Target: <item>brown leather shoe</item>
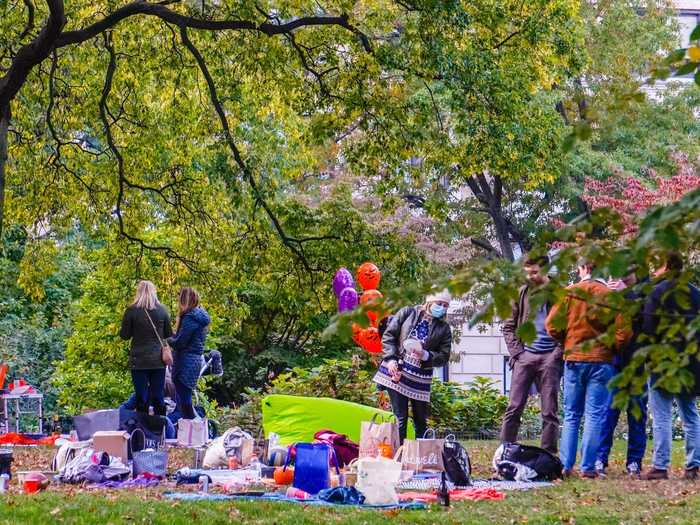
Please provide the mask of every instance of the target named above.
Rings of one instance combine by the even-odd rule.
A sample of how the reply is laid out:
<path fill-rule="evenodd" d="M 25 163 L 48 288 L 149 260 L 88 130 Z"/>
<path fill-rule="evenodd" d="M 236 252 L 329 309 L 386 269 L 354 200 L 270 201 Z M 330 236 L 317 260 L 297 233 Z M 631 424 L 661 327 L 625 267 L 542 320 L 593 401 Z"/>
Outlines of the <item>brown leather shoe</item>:
<path fill-rule="evenodd" d="M 597 472 L 593 471 L 592 472 L 582 471 L 581 474 L 581 478 L 588 479 L 595 479 L 599 476 Z"/>
<path fill-rule="evenodd" d="M 699 475 L 699 469 L 698 467 L 694 467 L 692 468 L 687 468 L 685 471 L 685 479 L 694 481 L 698 479 Z"/>
<path fill-rule="evenodd" d="M 658 469 L 654 467 L 642 475 L 640 479 L 647 480 L 668 480 L 668 471 L 666 470 Z"/>

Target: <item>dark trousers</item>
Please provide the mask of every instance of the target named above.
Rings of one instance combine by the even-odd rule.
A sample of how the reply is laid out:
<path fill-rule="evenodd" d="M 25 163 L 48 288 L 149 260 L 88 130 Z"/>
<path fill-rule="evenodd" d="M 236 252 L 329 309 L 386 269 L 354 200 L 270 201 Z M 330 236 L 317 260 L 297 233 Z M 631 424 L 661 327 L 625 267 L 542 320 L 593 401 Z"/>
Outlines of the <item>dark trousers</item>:
<path fill-rule="evenodd" d="M 542 424 L 541 447 L 553 454 L 557 454 L 558 448 L 559 419 L 558 414 L 558 399 L 563 365 L 560 352 L 535 353 L 524 350 L 516 359 L 512 373 L 509 403 L 504 416 L 501 432 L 501 442 L 517 442 L 521 420 L 521 416 L 526 405 L 530 388 L 534 384 L 540 394 Z"/>
<path fill-rule="evenodd" d="M 175 379 L 174 382 L 177 395 L 177 406 L 182 418 L 187 419 L 194 419 L 196 416 L 193 406 L 192 398 L 193 396 L 193 389 L 187 386 L 177 379 Z"/>
<path fill-rule="evenodd" d="M 164 397 L 165 381 L 166 369 L 159 369 L 131 370 L 132 381 L 136 398 L 136 410 L 141 412 L 148 413 L 149 409 L 149 404 L 153 406 L 155 414 L 164 416 L 166 412 Z"/>
<path fill-rule="evenodd" d="M 647 442 L 646 426 L 648 411 L 648 392 L 646 384 L 643 394 L 639 396 L 635 396 L 630 399 L 630 405 L 627 410 L 628 432 L 628 440 L 626 464 L 628 466 L 632 463 L 636 463 L 641 468 L 643 458 L 645 454 Z M 621 414 L 620 410 L 612 407 L 612 402 L 616 391 L 612 391 L 610 397 L 610 402 L 602 434 L 602 439 L 598 453 L 598 458 L 607 468 L 609 455 L 613 443 L 615 430 Z M 640 419 L 633 414 L 632 409 L 635 404 L 641 409 Z"/>
<path fill-rule="evenodd" d="M 393 412 L 398 420 L 399 428 L 400 443 L 403 444 L 407 434 L 409 400 L 411 404 L 413 420 L 417 438 L 423 438 L 427 427 L 427 421 L 430 406 L 428 402 L 411 399 L 391 389 L 387 389 L 391 403 Z"/>

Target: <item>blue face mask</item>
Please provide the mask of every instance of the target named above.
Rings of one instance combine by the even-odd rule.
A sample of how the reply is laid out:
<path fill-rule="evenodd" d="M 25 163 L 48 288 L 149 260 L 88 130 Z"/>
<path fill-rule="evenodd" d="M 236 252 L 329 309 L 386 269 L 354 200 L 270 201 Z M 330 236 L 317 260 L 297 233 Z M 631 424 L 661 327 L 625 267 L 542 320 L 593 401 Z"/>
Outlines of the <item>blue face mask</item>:
<path fill-rule="evenodd" d="M 445 314 L 447 309 L 442 305 L 438 304 L 432 304 L 430 309 L 430 313 L 433 318 L 442 318 Z"/>

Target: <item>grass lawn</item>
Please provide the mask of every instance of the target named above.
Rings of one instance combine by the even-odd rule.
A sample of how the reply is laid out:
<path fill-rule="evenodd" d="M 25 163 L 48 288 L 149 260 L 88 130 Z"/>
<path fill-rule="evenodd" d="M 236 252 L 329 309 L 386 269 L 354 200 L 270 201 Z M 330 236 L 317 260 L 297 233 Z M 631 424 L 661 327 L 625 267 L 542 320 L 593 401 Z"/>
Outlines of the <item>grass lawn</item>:
<path fill-rule="evenodd" d="M 687 482 L 682 479 L 683 450 L 681 442 L 675 442 L 672 479 L 664 482 L 644 482 L 627 480 L 623 474 L 625 442 L 616 442 L 608 480 L 569 480 L 551 488 L 519 493 L 509 492 L 505 500 L 498 502 L 457 502 L 449 509 L 433 506 L 427 511 L 364 511 L 352 509 L 326 508 L 288 504 L 257 502 L 175 503 L 163 499 L 158 490 L 92 492 L 76 487 L 52 487 L 50 491 L 35 495 L 11 494 L 0 498 L 0 524 L 16 525 L 58 523 L 83 524 L 127 524 L 144 523 L 176 525 L 232 523 L 288 524 L 293 525 L 331 523 L 352 525 L 390 523 L 404 523 L 456 525 L 483 524 L 637 524 L 641 523 L 686 524 L 700 524 L 700 482 Z M 491 456 L 497 444 L 493 442 L 473 442 L 467 444 L 474 464 L 477 477 L 488 476 Z"/>

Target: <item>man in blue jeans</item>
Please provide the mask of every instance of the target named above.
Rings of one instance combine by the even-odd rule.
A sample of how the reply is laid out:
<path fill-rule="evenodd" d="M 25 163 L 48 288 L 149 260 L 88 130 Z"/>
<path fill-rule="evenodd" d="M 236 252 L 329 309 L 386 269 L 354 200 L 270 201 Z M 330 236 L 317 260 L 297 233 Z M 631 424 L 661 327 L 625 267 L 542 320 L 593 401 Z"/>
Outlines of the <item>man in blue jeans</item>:
<path fill-rule="evenodd" d="M 641 395 L 633 396 L 626 411 L 628 426 L 626 469 L 631 478 L 639 478 L 646 449 L 647 439 L 646 428 L 648 395 L 646 383 Z M 615 430 L 621 414 L 620 410 L 611 406 L 618 390 L 613 390 L 610 394 L 606 418 L 603 427 L 601 443 L 598 453 L 596 464 L 596 470 L 599 475 L 605 476 L 609 455 L 614 440 Z M 616 374 L 623 370 L 629 363 L 634 353 L 641 345 L 639 340 L 642 333 L 643 312 L 641 306 L 632 319 L 632 331 L 631 338 L 621 353 L 614 356 L 613 364 Z M 636 272 L 631 272 L 627 277 L 619 281 L 608 282 L 608 286 L 614 290 L 630 289 L 624 296 L 631 302 L 643 303 L 643 287 L 648 281 L 648 277 L 637 283 Z M 635 414 L 633 408 L 636 404 L 639 409 L 639 415 Z M 639 373 L 644 373 L 643 368 Z"/>
<path fill-rule="evenodd" d="M 560 449 L 560 458 L 563 464 L 565 477 L 572 475 L 577 453 L 581 420 L 584 419 L 581 459 L 581 476 L 585 478 L 598 478 L 595 466 L 603 425 L 607 411 L 609 393 L 607 385 L 615 373 L 612 363 L 614 351 L 598 339 L 611 324 L 621 320 L 620 316 L 615 317 L 606 305 L 606 296 L 611 292 L 605 282 L 591 277 L 593 266 L 583 260 L 578 267 L 580 282 L 568 287 L 566 297 L 554 306 L 547 317 L 545 325 L 550 335 L 563 344 L 565 365 L 564 372 L 564 421 Z M 624 342 L 621 330 L 616 338 L 619 346 Z"/>
<path fill-rule="evenodd" d="M 695 355 L 690 355 L 687 370 L 694 377 L 694 385 L 678 390 L 652 373 L 650 380 L 650 390 L 649 394 L 650 406 L 653 416 L 653 433 L 654 449 L 651 470 L 645 474 L 644 479 L 649 480 L 668 479 L 668 470 L 671 458 L 672 428 L 672 412 L 673 400 L 677 403 L 683 424 L 686 443 L 686 461 L 685 478 L 691 480 L 697 480 L 700 466 L 700 418 L 697 407 L 697 395 L 700 390 L 700 364 Z M 683 353 L 692 341 L 687 340 L 683 330 L 678 331 L 679 324 L 686 326 L 700 314 L 700 291 L 682 278 L 683 260 L 679 253 L 672 252 L 667 255 L 665 264 L 656 275 L 660 280 L 651 293 L 644 306 L 643 330 L 653 344 L 668 346 L 679 353 Z"/>

